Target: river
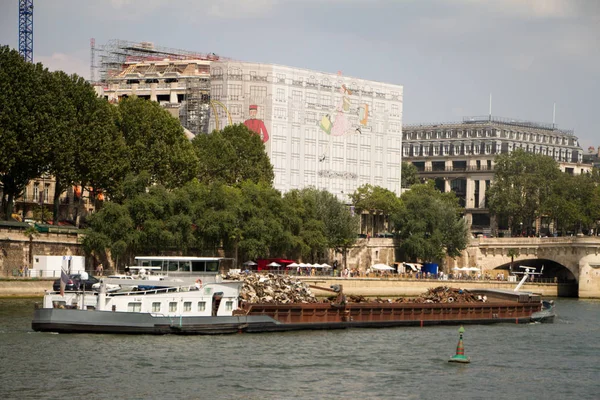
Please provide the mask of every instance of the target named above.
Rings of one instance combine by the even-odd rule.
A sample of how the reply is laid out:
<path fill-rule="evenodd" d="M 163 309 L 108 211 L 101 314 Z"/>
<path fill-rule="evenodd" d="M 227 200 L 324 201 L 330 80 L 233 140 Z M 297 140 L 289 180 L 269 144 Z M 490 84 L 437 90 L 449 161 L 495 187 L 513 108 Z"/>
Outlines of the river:
<path fill-rule="evenodd" d="M 464 334 L 465 354 L 471 358 L 471 364 L 448 364 L 447 359 L 455 353 L 458 335 L 456 326 L 362 329 L 212 336 L 143 336 L 76 334 L 54 334 L 33 332 L 30 325 L 35 299 L 6 299 L 0 299 L 0 398 L 7 399 L 344 399 L 597 399 L 600 391 L 600 301 L 559 298 L 557 302 L 558 319 L 552 324 L 526 324 L 468 325 Z"/>

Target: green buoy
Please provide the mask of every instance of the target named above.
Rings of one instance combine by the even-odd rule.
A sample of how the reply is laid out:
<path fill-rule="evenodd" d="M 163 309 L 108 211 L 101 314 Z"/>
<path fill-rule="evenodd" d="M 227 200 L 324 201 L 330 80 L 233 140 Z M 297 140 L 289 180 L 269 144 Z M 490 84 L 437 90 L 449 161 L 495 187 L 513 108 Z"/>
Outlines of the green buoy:
<path fill-rule="evenodd" d="M 456 354 L 449 359 L 448 362 L 461 363 L 470 363 L 470 359 L 464 355 L 464 348 L 463 339 L 464 327 L 461 326 L 459 330 L 459 339 L 456 351 Z"/>

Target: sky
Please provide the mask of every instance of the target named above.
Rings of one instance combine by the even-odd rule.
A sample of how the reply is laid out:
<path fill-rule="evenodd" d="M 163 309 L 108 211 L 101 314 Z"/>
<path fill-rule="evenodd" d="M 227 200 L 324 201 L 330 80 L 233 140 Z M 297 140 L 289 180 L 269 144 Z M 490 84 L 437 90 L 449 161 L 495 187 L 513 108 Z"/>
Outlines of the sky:
<path fill-rule="evenodd" d="M 41 62 L 51 70 L 58 69 L 90 78 L 90 38 L 95 38 L 97 44 L 104 44 L 111 39 L 152 42 L 158 46 L 215 54 L 237 60 L 278 64 L 346 75 L 404 86 L 404 124 L 462 121 L 463 117 L 488 115 L 491 95 L 493 116 L 545 123 L 555 122 L 558 128 L 574 130 L 585 153 L 589 146 L 600 147 L 599 125 L 594 112 L 600 112 L 600 0 L 173 0 L 34 0 L 34 62 Z M 18 0 L 0 0 L 0 44 L 18 48 Z"/>

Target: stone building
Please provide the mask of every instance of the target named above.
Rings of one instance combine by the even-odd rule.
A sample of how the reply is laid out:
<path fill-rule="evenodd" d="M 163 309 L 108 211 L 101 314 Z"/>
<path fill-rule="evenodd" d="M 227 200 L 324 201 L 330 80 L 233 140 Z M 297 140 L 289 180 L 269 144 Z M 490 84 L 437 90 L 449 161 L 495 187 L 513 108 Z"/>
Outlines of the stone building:
<path fill-rule="evenodd" d="M 402 152 L 403 160 L 416 166 L 420 178 L 434 180 L 438 188 L 443 192 L 454 191 L 465 210 L 465 215 L 473 233 L 487 235 L 491 233 L 492 222 L 486 203 L 486 192 L 494 178 L 494 161 L 496 156 L 507 153 L 519 148 L 531 153 L 547 155 L 554 158 L 562 171 L 573 174 L 585 173 L 591 170 L 591 164 L 583 164 L 583 151 L 573 131 L 558 129 L 553 125 L 488 116 L 484 117 L 465 117 L 462 122 L 404 125 L 403 130 L 403 141 Z"/>

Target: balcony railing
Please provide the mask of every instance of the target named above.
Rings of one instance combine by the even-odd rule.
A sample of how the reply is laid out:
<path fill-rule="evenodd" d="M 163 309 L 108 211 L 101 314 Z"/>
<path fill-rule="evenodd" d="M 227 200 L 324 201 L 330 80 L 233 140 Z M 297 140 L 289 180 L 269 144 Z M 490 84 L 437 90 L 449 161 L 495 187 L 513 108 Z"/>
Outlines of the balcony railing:
<path fill-rule="evenodd" d="M 437 172 L 483 172 L 494 171 L 494 166 L 481 165 L 483 166 L 476 166 L 456 167 L 452 166 L 440 167 L 420 167 L 416 166 L 418 172 L 432 173 Z"/>

